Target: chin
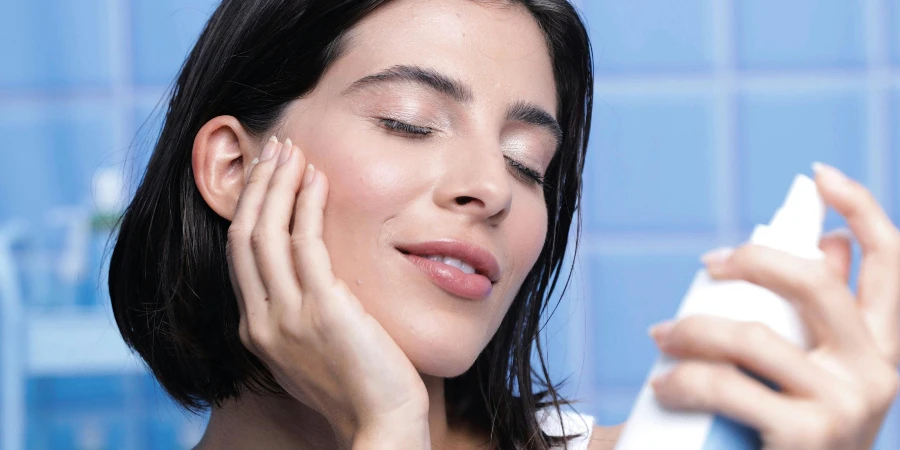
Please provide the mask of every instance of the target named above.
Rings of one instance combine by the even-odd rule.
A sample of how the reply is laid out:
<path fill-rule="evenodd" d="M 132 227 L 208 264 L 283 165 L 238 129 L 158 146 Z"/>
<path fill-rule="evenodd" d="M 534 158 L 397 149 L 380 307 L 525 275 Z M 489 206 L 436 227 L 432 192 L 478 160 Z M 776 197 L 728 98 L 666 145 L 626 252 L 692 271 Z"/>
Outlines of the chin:
<path fill-rule="evenodd" d="M 452 378 L 460 375 L 467 371 L 474 363 L 477 357 L 480 352 L 464 352 L 459 349 L 449 349 L 439 351 L 432 349 L 414 349 L 410 351 L 404 349 L 410 360 L 419 373 L 430 376 L 444 378 Z"/>
<path fill-rule="evenodd" d="M 443 326 L 431 327 L 423 327 L 421 323 L 417 324 L 419 329 L 414 326 L 406 329 L 406 333 L 394 333 L 389 332 L 417 370 L 422 374 L 436 377 L 449 378 L 459 376 L 468 370 L 474 363 L 486 344 L 478 333 L 461 333 L 467 328 L 463 327 L 455 327 L 449 322 L 445 322 Z"/>

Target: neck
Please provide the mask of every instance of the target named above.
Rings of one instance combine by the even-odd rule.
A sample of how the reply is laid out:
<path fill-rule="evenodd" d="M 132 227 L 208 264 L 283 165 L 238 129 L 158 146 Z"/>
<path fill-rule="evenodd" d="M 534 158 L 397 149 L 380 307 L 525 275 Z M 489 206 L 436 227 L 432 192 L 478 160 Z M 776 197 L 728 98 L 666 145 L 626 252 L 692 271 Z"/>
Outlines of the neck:
<path fill-rule="evenodd" d="M 232 400 L 212 409 L 209 423 L 197 450 L 214 449 L 252 449 L 256 448 L 289 449 L 307 449 L 338 448 L 338 442 L 329 424 L 318 412 L 295 400 L 246 393 L 236 400 Z M 444 379 L 422 375 L 429 395 L 429 426 L 433 449 L 473 448 L 479 437 L 465 428 L 448 426 L 444 392 Z"/>

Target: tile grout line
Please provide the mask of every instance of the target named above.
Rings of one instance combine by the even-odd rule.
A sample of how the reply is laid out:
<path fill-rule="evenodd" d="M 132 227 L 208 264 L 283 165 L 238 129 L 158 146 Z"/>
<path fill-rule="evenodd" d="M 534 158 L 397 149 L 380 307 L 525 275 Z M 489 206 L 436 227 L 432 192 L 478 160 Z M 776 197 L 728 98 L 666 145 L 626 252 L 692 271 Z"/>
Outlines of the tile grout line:
<path fill-rule="evenodd" d="M 838 89 L 867 82 L 867 70 L 845 70 L 759 71 L 747 70 L 738 74 L 733 64 L 726 68 L 736 75 L 732 80 L 736 90 L 754 90 L 780 92 L 813 91 L 827 89 Z M 641 73 L 627 75 L 602 74 L 596 77 L 595 82 L 598 92 L 606 94 L 622 93 L 631 95 L 646 93 L 650 94 L 689 91 L 704 91 L 721 76 L 716 69 L 710 72 L 688 73 L 677 73 L 669 75 L 660 75 Z M 900 74 L 894 73 L 888 67 L 888 75 L 893 83 L 900 83 Z"/>
<path fill-rule="evenodd" d="M 646 236 L 642 238 L 638 236 L 607 236 L 598 234 L 589 241 L 585 241 L 579 251 L 581 256 L 588 258 L 599 256 L 650 256 L 675 255 L 689 257 L 699 257 L 701 253 L 719 245 L 718 238 L 711 235 L 704 236 L 684 235 Z"/>
<path fill-rule="evenodd" d="M 573 264 L 570 290 L 567 294 L 568 298 L 564 300 L 567 304 L 566 313 L 571 325 L 567 326 L 567 356 L 565 366 L 565 370 L 577 384 L 574 389 L 575 395 L 587 387 L 590 383 L 590 374 L 593 361 L 588 352 L 593 348 L 593 341 L 588 340 L 592 338 L 587 331 L 589 322 L 587 317 L 593 317 L 588 310 L 588 298 L 584 276 L 582 260 L 583 253 L 579 250 L 579 254 L 573 259 Z"/>
<path fill-rule="evenodd" d="M 110 25 L 110 60 L 113 72 L 113 82 L 111 91 L 114 116 L 114 153 L 117 157 L 112 159 L 122 172 L 123 182 L 126 178 L 127 164 L 133 130 L 132 115 L 134 99 L 133 76 L 131 65 L 133 58 L 131 47 L 131 12 L 128 0 L 107 0 Z M 135 449 L 139 447 L 138 435 L 142 428 L 135 417 L 125 422 L 126 435 L 124 444 L 126 449 Z M 136 397 L 138 390 L 131 378 L 126 378 L 124 382 L 126 389 L 126 403 L 131 410 L 146 410 L 141 399 Z"/>
<path fill-rule="evenodd" d="M 890 155 L 890 90 L 892 82 L 890 72 L 888 39 L 887 34 L 890 8 L 885 0 L 865 0 L 865 30 L 867 71 L 866 128 L 866 181 L 873 193 L 890 213 L 892 209 L 892 196 L 890 185 L 892 167 Z"/>
<path fill-rule="evenodd" d="M 742 73 L 732 79 L 734 91 L 752 90 L 776 93 L 783 92 L 792 93 L 800 91 L 813 92 L 823 90 L 838 90 L 862 86 L 869 81 L 869 71 L 847 73 L 839 72 L 817 72 L 817 74 L 789 72 L 755 73 L 751 71 Z M 632 96 L 670 94 L 699 93 L 707 92 L 716 81 L 717 74 L 678 74 L 671 76 L 658 77 L 636 74 L 632 77 L 606 76 L 602 75 L 595 77 L 595 91 L 602 96 L 617 95 L 625 95 Z M 55 92 L 20 90 L 0 90 L 0 105 L 70 103 L 74 101 L 110 101 L 115 95 L 110 89 L 94 89 L 86 91 L 66 90 Z M 137 87 L 131 86 L 124 99 L 127 103 L 131 100 L 149 102 L 155 102 L 166 93 L 167 85 Z M 900 74 L 892 69 L 889 64 L 881 68 L 880 83 L 891 87 L 900 86 Z M 126 98 L 129 94 L 133 99 Z"/>
<path fill-rule="evenodd" d="M 735 57 L 735 41 L 733 9 L 734 5 L 731 0 L 712 1 L 712 8 L 714 59 L 714 112 L 714 163 L 712 167 L 713 189 L 712 196 L 716 213 L 716 236 L 719 244 L 727 243 L 738 230 L 738 214 L 736 207 L 739 198 L 736 138 L 737 128 L 735 88 L 736 84 Z"/>
<path fill-rule="evenodd" d="M 577 272 L 582 281 L 580 294 L 582 298 L 581 303 L 584 316 L 581 324 L 577 327 L 571 327 L 579 329 L 571 331 L 570 338 L 575 339 L 580 338 L 581 346 L 581 351 L 576 353 L 583 357 L 577 379 L 579 383 L 577 391 L 581 393 L 580 398 L 584 399 L 588 406 L 600 403 L 595 394 L 597 387 L 595 383 L 595 367 L 601 362 L 596 360 L 597 349 L 600 344 L 594 340 L 593 333 L 588 333 L 589 324 L 595 321 L 599 313 L 596 301 L 592 301 L 594 297 L 592 284 L 587 282 L 583 276 L 585 267 L 584 260 L 585 253 L 582 248 L 579 254 Z"/>
<path fill-rule="evenodd" d="M 152 101 L 162 96 L 166 91 L 166 86 L 152 86 L 136 88 L 129 84 L 122 95 L 115 91 L 115 87 L 112 83 L 108 88 L 64 91 L 36 91 L 20 90 L 16 91 L 8 90 L 0 90 L 0 105 L 6 106 L 24 104 L 54 105 L 59 104 L 70 104 L 74 102 L 90 102 L 109 103 L 120 100 L 127 104 L 136 101 Z"/>
<path fill-rule="evenodd" d="M 116 151 L 126 152 L 131 142 L 132 125 L 130 120 L 135 94 L 132 82 L 132 74 L 131 63 L 133 59 L 131 48 L 130 27 L 130 16 L 131 12 L 127 0 L 108 0 L 111 28 L 110 33 L 111 47 L 111 57 L 114 73 L 111 93 L 115 112 L 115 142 Z"/>
<path fill-rule="evenodd" d="M 869 187 L 888 213 L 896 213 L 892 184 L 894 169 L 891 148 L 892 143 L 891 126 L 891 100 L 892 84 L 890 62 L 890 39 L 889 34 L 891 18 L 891 5 L 885 0 L 865 0 L 865 9 L 866 55 L 868 80 L 866 105 L 867 131 L 866 173 Z M 888 415 L 883 429 L 895 429 L 899 424 Z M 880 434 L 884 435 L 890 433 L 883 430 Z"/>

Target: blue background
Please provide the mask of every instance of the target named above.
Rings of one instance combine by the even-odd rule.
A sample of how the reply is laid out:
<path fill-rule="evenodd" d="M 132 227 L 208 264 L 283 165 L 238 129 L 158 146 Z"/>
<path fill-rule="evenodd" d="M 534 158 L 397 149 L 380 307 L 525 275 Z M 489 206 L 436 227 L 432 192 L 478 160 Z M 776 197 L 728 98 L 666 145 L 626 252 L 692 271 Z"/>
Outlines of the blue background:
<path fill-rule="evenodd" d="M 895 220 L 900 214 L 897 191 L 900 138 L 900 0 L 580 0 L 593 40 L 597 78 L 593 131 L 586 172 L 583 212 L 585 228 L 572 286 L 546 329 L 553 374 L 559 379 L 571 374 L 565 392 L 583 400 L 580 409 L 596 416 L 603 425 L 623 422 L 657 352 L 646 333 L 647 326 L 673 315 L 698 265 L 697 255 L 716 246 L 740 243 L 755 224 L 768 221 L 796 173 L 808 173 L 811 161 L 831 163 L 867 184 Z M 136 362 L 126 357 L 106 306 L 99 263 L 106 236 L 102 231 L 83 232 L 73 225 L 92 212 L 92 180 L 97 169 L 123 170 L 130 161 L 139 170 L 147 155 L 128 148 L 147 148 L 158 129 L 159 117 L 150 117 L 216 2 L 207 0 L 0 0 L 0 250 L 0 334 L 15 337 L 0 348 L 7 365 L 0 375 L 0 423 L 26 424 L 21 435 L 0 429 L 0 447 L 13 449 L 20 438 L 26 448 L 188 448 L 201 435 L 204 419 L 178 411 Z M 894 413 L 881 433 L 878 449 L 900 448 L 900 415 Z M 60 255 L 81 258 L 87 267 L 75 280 L 61 275 Z M 79 250 L 70 236 L 88 235 L 87 248 Z M 72 346 L 67 348 L 46 330 L 55 331 Z M 827 226 L 841 226 L 841 219 L 832 213 Z"/>

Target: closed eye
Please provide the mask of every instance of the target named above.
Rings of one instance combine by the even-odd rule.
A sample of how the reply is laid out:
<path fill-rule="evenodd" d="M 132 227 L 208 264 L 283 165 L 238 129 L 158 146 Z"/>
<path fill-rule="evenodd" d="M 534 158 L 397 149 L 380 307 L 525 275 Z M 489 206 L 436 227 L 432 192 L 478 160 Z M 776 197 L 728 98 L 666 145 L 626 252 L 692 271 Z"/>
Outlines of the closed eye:
<path fill-rule="evenodd" d="M 538 172 L 511 158 L 505 157 L 509 164 L 515 169 L 517 176 L 525 183 L 540 185 L 546 188 L 545 178 Z"/>
<path fill-rule="evenodd" d="M 417 126 L 413 125 L 393 119 L 387 118 L 380 118 L 379 121 L 383 127 L 391 131 L 397 132 L 415 137 L 425 137 L 433 133 L 434 130 L 430 128 Z"/>
<path fill-rule="evenodd" d="M 432 134 L 434 130 L 430 128 L 413 125 L 393 119 L 387 118 L 379 118 L 380 125 L 390 131 L 403 134 L 415 139 L 419 139 L 424 138 Z M 510 166 L 515 170 L 516 177 L 527 184 L 540 185 L 546 189 L 545 178 L 537 171 L 509 157 L 505 157 Z"/>

